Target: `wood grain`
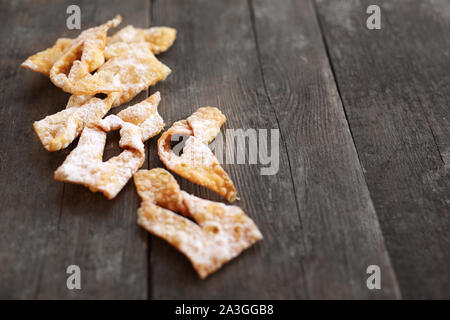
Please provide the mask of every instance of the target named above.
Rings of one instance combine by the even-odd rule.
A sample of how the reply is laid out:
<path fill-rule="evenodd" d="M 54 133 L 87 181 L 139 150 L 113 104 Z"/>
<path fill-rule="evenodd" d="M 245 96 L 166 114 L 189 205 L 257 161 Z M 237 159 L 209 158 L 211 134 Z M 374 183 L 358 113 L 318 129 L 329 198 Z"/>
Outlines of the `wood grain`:
<path fill-rule="evenodd" d="M 399 294 L 395 278 L 384 243 L 377 219 L 339 97 L 324 47 L 313 7 L 309 1 L 285 1 L 278 3 L 268 0 L 253 0 L 257 40 L 267 94 L 278 120 L 287 147 L 300 217 L 303 225 L 303 241 L 307 253 L 303 266 L 310 298 L 398 298 Z M 368 290 L 366 283 L 366 268 L 372 264 L 380 266 L 383 277 L 382 290 Z"/>
<path fill-rule="evenodd" d="M 450 3 L 445 0 L 423 1 L 416 0 L 396 1 L 322 1 L 317 1 L 318 10 L 348 119 L 371 194 L 404 298 L 450 298 L 450 292 L 450 197 L 450 184 L 448 172 L 449 125 L 450 41 L 448 37 L 450 29 Z M 367 30 L 365 23 L 368 16 L 365 12 L 369 3 L 381 6 L 381 30 Z"/>
<path fill-rule="evenodd" d="M 450 178 L 450 132 L 449 128 L 450 6 L 447 0 L 360 1 L 352 0 L 255 0 L 207 1 L 149 0 L 75 1 L 0 1 L 0 68 L 2 75 L 0 90 L 0 299 L 311 299 L 450 298 Z M 54 154 L 44 150 L 33 131 L 32 122 L 63 109 L 69 97 L 43 76 L 18 67 L 28 56 L 53 44 L 58 37 L 76 37 L 80 31 L 66 29 L 67 5 L 80 5 L 82 29 L 98 25 L 120 13 L 124 18 L 121 27 L 131 24 L 139 28 L 162 24 L 179 30 L 174 47 L 158 57 L 173 70 L 168 79 L 136 97 L 132 102 L 113 110 L 113 114 L 159 90 L 162 96 L 159 110 L 168 128 L 175 120 L 184 119 L 198 108 L 207 105 L 219 107 L 227 117 L 222 133 L 229 129 L 280 129 L 279 170 L 276 175 L 261 176 L 262 164 L 223 164 L 237 188 L 241 200 L 236 203 L 257 223 L 265 238 L 204 281 L 199 279 L 187 259 L 162 240 L 149 235 L 135 223 L 140 202 L 132 181 L 111 201 L 80 186 L 55 182 L 52 174 L 76 144 Z M 366 30 L 367 5 L 378 4 L 382 10 L 382 30 Z M 369 290 L 366 286 L 366 266 L 374 264 L 381 266 L 382 290 Z M 206 199 L 226 201 L 210 191 L 177 177 L 183 190 Z M 73 263 L 81 267 L 82 290 L 68 290 L 66 268 Z M 156 152 L 156 137 L 147 142 L 148 158 L 144 167 L 163 167 Z M 104 160 L 120 152 L 117 132 L 108 134 Z"/>
<path fill-rule="evenodd" d="M 165 24 L 178 29 L 177 43 L 161 58 L 176 72 L 161 86 L 157 86 L 162 93 L 161 114 L 169 127 L 175 120 L 184 119 L 199 107 L 208 105 L 219 107 L 228 119 L 222 130 L 223 134 L 225 129 L 278 128 L 272 109 L 264 95 L 257 59 L 247 3 L 242 1 L 219 2 L 203 1 L 154 1 L 152 16 L 154 24 Z M 181 298 L 185 299 L 206 298 L 214 299 L 229 298 L 285 298 L 306 297 L 304 279 L 300 276 L 303 251 L 301 244 L 301 228 L 297 213 L 285 149 L 280 149 L 280 168 L 277 175 L 261 177 L 259 165 L 223 165 L 234 182 L 241 200 L 236 202 L 260 227 L 265 239 L 258 243 L 210 277 L 203 281 L 199 279 L 187 259 L 163 241 L 154 237 L 151 238 L 150 266 L 151 298 L 158 299 Z M 203 198 L 224 201 L 220 197 L 183 179 L 179 179 L 182 189 Z M 163 166 L 151 147 L 150 167 Z"/>
<path fill-rule="evenodd" d="M 68 95 L 52 85 L 45 77 L 27 70 L 19 69 L 20 63 L 28 56 L 53 44 L 57 38 L 62 36 L 75 37 L 80 31 L 66 29 L 66 7 L 71 4 L 78 4 L 81 9 L 82 29 L 98 25 L 120 13 L 124 19 L 122 25 L 132 24 L 142 27 L 149 26 L 149 3 L 138 1 L 66 1 L 62 2 L 46 1 L 23 1 L 19 2 L 2 2 L 0 17 L 2 22 L 1 37 L 6 40 L 7 45 L 0 48 L 2 69 L 7 71 L 1 83 L 1 173 L 2 179 L 0 205 L 2 209 L 0 217 L 0 263 L 2 267 L 0 278 L 0 297 L 5 298 L 71 299 L 114 298 L 142 299 L 147 297 L 147 235 L 136 226 L 136 210 L 139 204 L 133 184 L 129 183 L 115 199 L 110 201 L 101 195 L 91 193 L 87 188 L 56 182 L 53 178 L 53 173 L 71 149 L 55 153 L 49 153 L 43 149 L 32 129 L 32 122 L 62 109 L 67 101 Z M 73 263 L 81 267 L 81 290 L 68 290 L 66 286 L 66 268 Z M 110 139 L 106 148 L 108 153 L 120 153 L 117 141 Z M 145 98 L 146 91 L 133 101 Z"/>
<path fill-rule="evenodd" d="M 225 167 L 235 182 L 242 200 L 237 203 L 256 221 L 265 237 L 263 241 L 205 281 L 200 281 L 185 258 L 159 239 L 151 237 L 151 298 L 297 298 L 396 297 L 396 287 L 375 215 L 333 82 L 324 49 L 321 45 L 317 24 L 314 19 L 303 19 L 306 37 L 312 41 L 312 49 L 304 53 L 318 65 L 318 69 L 306 68 L 308 82 L 295 81 L 293 88 L 301 93 L 315 85 L 320 89 L 294 98 L 301 100 L 309 96 L 308 104 L 299 105 L 298 100 L 286 105 L 279 103 L 273 106 L 267 98 L 262 77 L 251 19 L 250 7 L 243 1 L 220 2 L 198 1 L 185 4 L 175 1 L 156 1 L 153 7 L 153 18 L 156 24 L 166 23 L 177 28 L 179 32 L 177 45 L 166 55 L 168 64 L 178 71 L 163 87 L 162 114 L 168 122 L 184 118 L 199 106 L 210 105 L 219 107 L 228 118 L 225 128 L 282 128 L 282 137 L 289 136 L 280 146 L 280 170 L 276 176 L 261 176 L 257 166 L 229 165 Z M 385 291 L 378 293 L 369 292 L 365 284 L 367 264 L 379 264 L 385 273 Z M 213 195 L 182 180 L 181 186 L 189 192 L 208 198 Z M 261 12 L 272 9 L 268 3 L 258 3 L 258 26 L 269 23 Z M 299 79 L 297 67 L 288 63 L 281 68 L 288 71 L 287 78 Z M 307 2 L 300 2 L 305 14 L 294 18 L 304 18 L 314 12 Z M 161 165 L 156 157 L 150 157 L 150 167 Z M 281 35 L 280 41 L 289 42 L 290 38 Z M 283 14 L 290 9 L 289 4 L 284 7 Z M 272 78 L 273 83 L 284 78 Z M 325 86 L 321 86 L 319 81 L 325 81 Z M 280 35 L 271 34 L 273 39 Z"/>

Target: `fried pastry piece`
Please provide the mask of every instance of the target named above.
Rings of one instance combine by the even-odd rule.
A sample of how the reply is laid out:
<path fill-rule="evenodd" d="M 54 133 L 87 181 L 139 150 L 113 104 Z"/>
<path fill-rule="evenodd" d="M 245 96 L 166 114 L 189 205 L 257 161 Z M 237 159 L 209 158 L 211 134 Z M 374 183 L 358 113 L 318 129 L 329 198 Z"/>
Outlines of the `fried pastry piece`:
<path fill-rule="evenodd" d="M 173 176 L 164 169 L 158 168 L 150 170 L 139 170 L 134 176 L 135 184 L 139 195 L 142 199 L 141 206 L 138 210 L 138 224 L 156 236 L 163 238 L 180 251 L 189 259 L 200 278 L 204 278 L 217 270 L 222 266 L 258 241 L 262 239 L 262 234 L 252 220 L 238 207 L 201 199 L 180 190 L 179 186 Z M 183 217 L 171 211 L 177 211 L 189 218 Z M 196 224 L 188 218 L 195 220 Z"/>
<path fill-rule="evenodd" d="M 106 43 L 106 34 L 109 28 L 117 26 L 121 21 L 121 17 L 118 16 L 102 25 L 83 31 L 77 38 L 73 40 L 69 48 L 63 54 L 53 65 L 50 71 L 50 78 L 53 83 L 65 91 L 76 95 L 93 94 L 102 92 L 105 93 L 120 91 L 120 87 L 114 86 L 113 84 L 102 81 L 96 74 L 90 74 L 99 68 L 105 62 L 104 51 Z"/>
<path fill-rule="evenodd" d="M 129 101 L 140 92 L 159 81 L 164 80 L 171 71 L 169 68 L 156 59 L 152 53 L 148 50 L 148 44 L 142 43 L 130 44 L 126 53 L 109 60 L 101 67 L 97 73 L 105 82 L 111 82 L 123 89 L 120 93 L 112 93 L 104 100 L 99 99 L 89 95 L 71 96 L 65 110 L 64 110 L 34 123 L 34 127 L 35 131 L 45 148 L 49 151 L 56 151 L 65 148 L 78 136 L 89 121 L 94 122 L 99 120 L 109 111 L 112 106 L 117 106 Z"/>
<path fill-rule="evenodd" d="M 133 42 L 148 42 L 153 54 L 158 54 L 167 50 L 173 43 L 176 37 L 176 29 L 167 27 L 152 27 L 148 29 L 141 29 L 128 26 L 116 32 L 112 37 L 107 37 L 106 41 L 107 45 L 104 54 L 105 58 L 108 59 L 120 55 L 122 51 L 127 50 L 128 46 L 127 44 Z M 49 77 L 50 71 L 54 64 L 72 45 L 74 39 L 65 38 L 61 38 L 56 41 L 54 46 L 29 57 L 20 66 L 43 74 Z"/>
<path fill-rule="evenodd" d="M 114 101 L 118 98 L 118 94 L 113 93 L 104 99 L 90 97 L 80 105 L 73 98 L 78 96 L 72 96 L 69 100 L 67 108 L 55 114 L 48 116 L 41 120 L 34 122 L 33 126 L 35 132 L 46 150 L 51 151 L 56 151 L 67 147 L 74 139 L 80 135 L 84 127 L 103 118 L 110 109 Z"/>
<path fill-rule="evenodd" d="M 92 192 L 100 191 L 109 199 L 114 198 L 137 170 L 141 167 L 145 159 L 145 151 L 144 142 L 161 131 L 164 126 L 163 120 L 156 110 L 160 99 L 159 91 L 146 100 L 140 103 L 130 107 L 115 115 L 111 115 L 96 122 L 91 123 L 84 128 L 77 146 L 69 155 L 64 162 L 55 172 L 55 180 L 80 184 L 90 188 Z M 120 147 L 124 149 L 120 154 L 103 163 L 102 159 L 106 138 L 107 131 L 120 129 Z"/>
<path fill-rule="evenodd" d="M 140 92 L 159 81 L 163 80 L 171 73 L 170 69 L 156 58 L 151 51 L 149 43 L 140 42 L 127 44 L 127 48 L 123 50 L 119 56 L 111 58 L 97 71 L 98 78 L 105 82 L 121 88 L 121 94 L 119 99 L 114 102 L 114 107 L 129 101 Z"/>
<path fill-rule="evenodd" d="M 39 72 L 49 77 L 50 75 L 50 71 L 56 61 L 71 47 L 73 40 L 66 38 L 60 38 L 53 47 L 47 49 L 27 58 L 27 60 L 22 63 L 21 67 L 29 69 L 33 71 Z"/>
<path fill-rule="evenodd" d="M 165 51 L 170 47 L 171 47 L 176 37 L 176 29 L 167 27 L 152 27 L 148 29 L 143 29 L 135 28 L 130 25 L 119 31 L 111 37 L 107 37 L 107 45 L 105 51 L 105 58 L 108 59 L 114 56 L 120 55 L 120 52 L 126 48 L 126 44 L 134 42 L 148 42 L 150 49 L 155 55 Z"/>
<path fill-rule="evenodd" d="M 151 45 L 147 43 L 130 43 L 125 45 L 119 56 L 114 57 L 101 66 L 97 73 L 99 78 L 106 82 L 110 82 L 121 88 L 120 96 L 112 105 L 117 106 L 127 102 L 134 98 L 137 94 L 160 81 L 164 80 L 172 72 L 169 68 L 158 60 L 149 50 Z M 92 97 L 91 95 L 83 95 L 79 96 L 71 96 L 72 102 L 69 102 L 70 105 L 83 103 Z"/>
<path fill-rule="evenodd" d="M 236 190 L 231 180 L 228 175 L 220 165 L 217 159 L 209 148 L 207 144 L 213 140 L 220 130 L 221 125 L 226 121 L 226 117 L 221 113 L 219 109 L 211 107 L 198 108 L 199 109 L 188 118 L 174 123 L 170 129 L 163 133 L 158 142 L 158 153 L 160 158 L 167 168 L 190 181 L 201 185 L 208 188 L 226 198 L 229 202 L 233 202 L 236 198 Z M 181 155 L 175 154 L 171 147 L 171 141 L 175 141 L 179 136 L 188 136 Z"/>
<path fill-rule="evenodd" d="M 149 43 L 142 42 L 138 43 L 120 43 L 124 45 L 118 56 L 113 57 L 100 67 L 97 73 L 98 78 L 105 82 L 113 83 L 116 86 L 122 88 L 119 97 L 112 105 L 117 106 L 127 102 L 134 98 L 137 94 L 158 82 L 164 80 L 172 72 L 169 68 L 158 60 L 152 53 L 150 49 L 151 47 Z M 75 99 L 80 101 L 85 100 L 87 96 L 85 95 Z"/>

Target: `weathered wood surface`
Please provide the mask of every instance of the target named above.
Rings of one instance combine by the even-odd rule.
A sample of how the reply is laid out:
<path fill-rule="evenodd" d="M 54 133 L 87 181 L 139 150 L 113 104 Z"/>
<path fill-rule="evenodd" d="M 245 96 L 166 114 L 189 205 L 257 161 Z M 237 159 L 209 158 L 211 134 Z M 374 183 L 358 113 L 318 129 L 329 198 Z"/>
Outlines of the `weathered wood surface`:
<path fill-rule="evenodd" d="M 347 116 L 370 191 L 404 298 L 450 298 L 450 186 L 448 173 L 450 133 L 449 129 L 450 85 L 450 3 L 446 0 L 423 1 L 419 0 L 395 1 L 317 1 L 320 18 Z M 369 4 L 378 4 L 381 8 L 381 30 L 368 30 L 365 25 L 365 17 L 361 15 Z"/>
<path fill-rule="evenodd" d="M 218 107 L 228 118 L 221 132 L 227 129 L 278 128 L 277 120 L 264 94 L 247 1 L 221 1 L 156 1 L 153 5 L 152 17 L 155 24 L 166 24 L 179 29 L 177 44 L 165 54 L 168 64 L 174 66 L 174 75 L 160 86 L 162 95 L 161 114 L 168 124 L 188 116 L 199 107 L 209 105 Z M 224 165 L 236 185 L 241 200 L 236 203 L 251 217 L 260 228 L 265 239 L 245 252 L 238 258 L 224 266 L 220 271 L 204 281 L 200 281 L 188 261 L 167 244 L 155 237 L 151 237 L 150 268 L 151 298 L 210 298 L 214 299 L 229 298 L 306 298 L 306 284 L 302 275 L 304 252 L 302 245 L 302 232 L 295 201 L 295 196 L 291 180 L 285 148 L 283 144 L 280 148 L 280 168 L 277 175 L 261 176 L 259 167 L 255 165 Z M 203 197 L 223 201 L 220 197 L 183 180 L 180 185 L 186 191 Z M 162 165 L 156 157 L 150 156 L 150 167 Z"/>
<path fill-rule="evenodd" d="M 244 1 L 221 2 L 197 1 L 186 3 L 175 1 L 157 1 L 153 6 L 153 18 L 156 24 L 166 23 L 180 30 L 177 45 L 166 54 L 168 61 L 176 65 L 176 74 L 163 85 L 162 93 L 165 100 L 161 109 L 165 119 L 172 121 L 184 118 L 199 106 L 210 105 L 219 107 L 228 118 L 225 128 L 280 128 L 282 140 L 280 147 L 280 170 L 276 176 L 261 176 L 257 166 L 231 165 L 227 167 L 242 198 L 238 203 L 257 223 L 265 237 L 263 241 L 209 279 L 199 283 L 187 260 L 159 240 L 151 238 L 151 280 L 152 298 L 329 298 L 396 297 L 396 286 L 377 221 L 331 74 L 313 10 L 307 1 L 277 3 L 255 2 L 257 35 L 261 36 L 263 63 L 274 77 L 267 79 L 273 95 L 280 94 L 280 99 L 265 93 L 252 21 L 250 6 Z M 385 275 L 385 290 L 378 292 L 368 290 L 365 283 L 366 269 L 369 264 L 379 264 Z M 309 45 L 284 50 L 278 47 L 277 39 L 284 45 L 294 39 L 283 36 L 280 18 L 291 37 L 303 37 Z M 197 193 L 197 187 L 182 183 L 187 191 Z M 155 160 L 153 167 L 161 165 Z"/>
<path fill-rule="evenodd" d="M 113 298 L 150 299 L 237 298 L 262 299 L 449 297 L 449 183 L 444 163 L 448 163 L 448 120 L 450 93 L 448 89 L 449 11 L 446 0 L 382 2 L 383 30 L 368 31 L 365 27 L 367 1 L 331 1 L 289 0 L 277 2 L 267 0 L 197 1 L 23 1 L 0 1 L 0 71 L 3 77 L 0 86 L 0 298 L 45 299 Z M 118 13 L 124 17 L 123 25 L 132 24 L 136 26 L 165 25 L 177 28 L 178 36 L 173 48 L 158 57 L 174 71 L 168 79 L 136 97 L 128 106 L 159 90 L 163 96 L 159 109 L 168 128 L 174 121 L 185 118 L 199 107 L 207 105 L 219 107 L 228 119 L 223 129 L 280 129 L 279 172 L 271 176 L 260 175 L 261 165 L 224 164 L 238 190 L 241 200 L 237 202 L 261 229 L 265 238 L 206 280 L 199 280 L 187 259 L 162 240 L 146 234 L 136 223 L 139 200 L 131 181 L 113 201 L 82 187 L 53 181 L 53 173 L 76 143 L 64 151 L 49 153 L 43 149 L 32 129 L 32 122 L 59 111 L 69 97 L 42 75 L 19 69 L 20 63 L 29 55 L 50 45 L 60 36 L 75 37 L 79 31 L 66 29 L 66 7 L 78 3 L 82 12 L 82 28 L 98 25 Z M 80 265 L 82 272 L 82 290 L 72 292 L 66 288 L 66 267 L 71 264 Z M 366 268 L 372 264 L 380 265 L 382 274 L 382 290 L 368 290 Z M 182 189 L 204 198 L 223 201 L 220 197 L 177 176 Z M 148 141 L 148 167 L 163 166 L 158 157 L 155 138 Z M 120 152 L 117 133 L 109 133 L 104 159 Z"/>
<path fill-rule="evenodd" d="M 310 298 L 399 298 L 397 285 L 388 257 L 373 205 L 369 195 L 362 171 L 328 61 L 313 7 L 309 1 L 284 1 L 279 3 L 268 0 L 254 0 L 255 27 L 266 90 L 281 129 L 284 142 L 287 147 L 299 214 L 303 227 L 302 241 L 305 251 L 303 270 Z M 372 264 L 380 266 L 384 282 L 380 291 L 367 290 L 365 269 Z"/>

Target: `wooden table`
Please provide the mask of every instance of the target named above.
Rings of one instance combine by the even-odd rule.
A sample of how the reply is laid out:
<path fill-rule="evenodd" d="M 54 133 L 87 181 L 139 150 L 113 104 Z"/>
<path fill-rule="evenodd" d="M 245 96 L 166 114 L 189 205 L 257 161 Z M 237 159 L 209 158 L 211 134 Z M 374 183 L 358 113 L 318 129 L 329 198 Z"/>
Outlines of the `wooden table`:
<path fill-rule="evenodd" d="M 82 298 L 170 299 L 177 298 L 242 299 L 403 298 L 450 298 L 450 130 L 450 3 L 446 0 L 422 1 L 339 0 L 157 1 L 120 0 L 106 1 L 5 1 L 0 2 L 0 178 L 0 297 L 29 299 Z M 129 24 L 139 27 L 165 25 L 177 28 L 179 36 L 171 49 L 158 57 L 174 71 L 168 79 L 136 97 L 128 106 L 159 90 L 163 98 L 159 108 L 168 128 L 175 120 L 184 119 L 200 106 L 210 105 L 220 108 L 228 119 L 223 129 L 280 129 L 279 168 L 277 175 L 260 175 L 262 165 L 224 164 L 242 198 L 237 202 L 261 229 L 264 239 L 208 279 L 200 281 L 188 261 L 167 243 L 146 233 L 135 223 L 140 200 L 131 181 L 113 201 L 80 186 L 56 182 L 52 175 L 75 145 L 54 154 L 44 150 L 32 129 L 33 122 L 62 109 L 69 97 L 42 75 L 18 68 L 26 57 L 52 45 L 59 36 L 75 37 L 80 31 L 66 29 L 66 9 L 71 3 L 80 5 L 82 29 L 95 26 L 121 13 L 124 27 Z M 377 3 L 381 9 L 381 30 L 366 29 L 367 6 Z M 67 290 L 67 266 L 74 264 L 81 268 L 81 290 Z M 366 285 L 368 265 L 381 267 L 381 290 L 369 290 Z M 156 137 L 148 141 L 145 168 L 162 166 L 156 151 Z M 179 178 L 183 189 L 204 198 L 222 201 L 217 195 Z M 108 135 L 105 158 L 119 153 L 117 132 Z"/>

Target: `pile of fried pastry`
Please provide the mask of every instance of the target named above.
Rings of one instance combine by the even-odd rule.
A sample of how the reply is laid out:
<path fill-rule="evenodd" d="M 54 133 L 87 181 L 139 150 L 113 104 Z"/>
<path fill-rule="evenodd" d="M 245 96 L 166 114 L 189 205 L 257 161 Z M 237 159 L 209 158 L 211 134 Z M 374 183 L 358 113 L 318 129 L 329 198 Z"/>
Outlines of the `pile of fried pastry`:
<path fill-rule="evenodd" d="M 158 91 L 146 99 L 117 113 L 105 116 L 111 109 L 129 101 L 140 92 L 166 78 L 172 72 L 154 56 L 172 47 L 176 37 L 176 30 L 168 27 L 155 27 L 144 29 L 128 26 L 107 37 L 108 29 L 116 27 L 121 23 L 121 16 L 115 18 L 99 26 L 85 30 L 75 39 L 61 38 L 56 41 L 55 45 L 28 58 L 21 66 L 46 75 L 54 85 L 71 94 L 66 107 L 61 111 L 33 123 L 34 129 L 46 151 L 63 150 L 79 136 L 77 145 L 54 174 L 56 180 L 84 185 L 94 192 L 100 191 L 109 199 L 113 199 L 133 176 L 142 203 L 138 211 L 138 224 L 153 234 L 164 239 L 184 254 L 190 261 L 200 277 L 204 278 L 263 238 L 256 225 L 239 207 L 202 199 L 182 191 L 174 177 L 166 169 L 139 170 L 145 159 L 145 142 L 162 131 L 165 124 L 157 109 L 161 97 Z M 237 192 L 231 180 L 207 145 L 215 138 L 226 119 L 219 109 L 212 107 L 202 107 L 186 119 L 174 123 L 158 140 L 158 155 L 167 168 L 182 177 L 210 189 L 232 202 L 236 199 Z M 119 144 L 123 151 L 106 162 L 102 161 L 107 133 L 112 130 L 120 130 Z M 172 137 L 180 135 L 187 137 L 181 154 L 176 154 L 171 147 Z"/>

